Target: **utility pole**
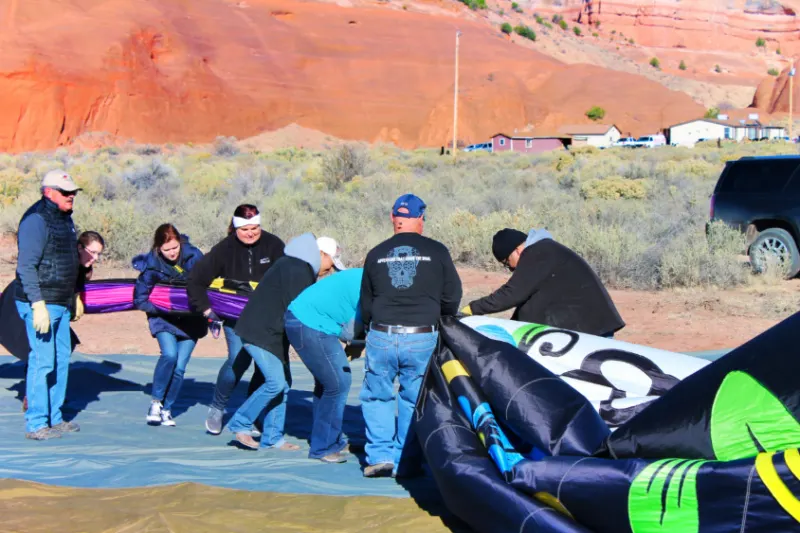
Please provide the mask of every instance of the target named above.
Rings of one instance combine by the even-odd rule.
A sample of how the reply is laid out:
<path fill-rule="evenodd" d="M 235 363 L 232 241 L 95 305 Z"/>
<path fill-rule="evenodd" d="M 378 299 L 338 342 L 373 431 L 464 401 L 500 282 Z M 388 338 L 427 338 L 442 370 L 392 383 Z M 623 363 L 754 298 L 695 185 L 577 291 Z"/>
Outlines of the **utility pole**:
<path fill-rule="evenodd" d="M 454 99 L 453 133 L 452 153 L 454 160 L 456 156 L 457 146 L 457 130 L 458 108 L 458 87 L 459 71 L 458 67 L 459 63 L 459 39 L 462 32 L 458 29 L 456 33 L 455 50 L 455 68 Z"/>
<path fill-rule="evenodd" d="M 789 137 L 791 142 L 793 138 L 793 79 L 795 74 L 794 59 L 795 58 L 791 58 L 791 64 L 789 74 L 789 88 L 790 86 L 789 95 Z"/>

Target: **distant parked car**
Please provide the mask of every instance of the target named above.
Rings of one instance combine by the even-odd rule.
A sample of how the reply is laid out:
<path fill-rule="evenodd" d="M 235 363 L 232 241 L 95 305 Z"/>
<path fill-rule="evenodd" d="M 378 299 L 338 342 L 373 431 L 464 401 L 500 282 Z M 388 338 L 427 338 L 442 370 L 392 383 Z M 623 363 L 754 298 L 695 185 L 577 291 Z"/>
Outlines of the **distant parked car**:
<path fill-rule="evenodd" d="M 612 146 L 617 147 L 629 147 L 633 146 L 636 142 L 636 139 L 632 137 L 624 137 L 614 142 Z"/>
<path fill-rule="evenodd" d="M 492 144 L 493 143 L 490 142 L 486 143 L 473 144 L 468 146 L 462 150 L 466 152 L 479 151 L 485 151 L 492 152 Z"/>
<path fill-rule="evenodd" d="M 634 144 L 635 147 L 639 147 L 654 148 L 654 147 L 666 145 L 666 139 L 664 135 L 659 134 L 655 135 L 643 136 L 637 139 Z"/>
<path fill-rule="evenodd" d="M 785 278 L 794 278 L 800 271 L 800 254 L 798 248 L 800 230 L 800 155 L 784 156 L 750 156 L 726 163 L 711 198 L 710 215 L 711 221 L 719 220 L 744 232 L 747 237 L 747 251 L 753 271 L 761 273 L 766 272 L 771 264 L 779 265 Z"/>

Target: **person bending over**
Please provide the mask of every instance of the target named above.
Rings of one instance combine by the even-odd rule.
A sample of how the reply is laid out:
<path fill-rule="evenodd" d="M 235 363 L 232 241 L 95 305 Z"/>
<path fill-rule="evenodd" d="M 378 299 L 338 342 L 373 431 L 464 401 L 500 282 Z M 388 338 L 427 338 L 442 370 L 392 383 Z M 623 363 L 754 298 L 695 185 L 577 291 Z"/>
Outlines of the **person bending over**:
<path fill-rule="evenodd" d="M 494 235 L 492 247 L 493 256 L 513 273 L 504 285 L 488 296 L 474 301 L 462 308 L 461 312 L 466 315 L 482 315 L 501 312 L 515 307 L 512 320 L 528 322 L 600 336 L 611 337 L 625 325 L 602 282 L 588 263 L 572 250 L 554 240 L 546 230 L 531 230 L 528 235 L 516 229 L 505 228 Z"/>
<path fill-rule="evenodd" d="M 228 427 L 240 444 L 252 449 L 269 449 L 296 450 L 300 447 L 285 440 L 284 435 L 286 408 L 291 381 L 288 357 L 289 344 L 284 327 L 284 315 L 291 302 L 306 288 L 315 282 L 318 276 L 326 275 L 333 267 L 333 259 L 321 251 L 312 233 L 305 233 L 291 240 L 285 247 L 285 253 L 263 277 L 242 311 L 236 327 L 236 333 L 241 337 L 244 347 L 262 371 L 265 381 L 241 406 L 230 421 Z M 253 425 L 258 420 L 264 420 L 260 443 L 256 442 L 251 433 Z"/>

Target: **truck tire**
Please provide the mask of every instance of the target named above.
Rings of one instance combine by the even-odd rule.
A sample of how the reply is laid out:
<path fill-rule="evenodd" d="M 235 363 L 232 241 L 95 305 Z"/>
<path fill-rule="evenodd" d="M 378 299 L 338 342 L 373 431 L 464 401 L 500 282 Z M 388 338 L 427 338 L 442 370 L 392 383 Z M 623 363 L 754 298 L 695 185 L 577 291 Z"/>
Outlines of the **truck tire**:
<path fill-rule="evenodd" d="M 750 262 L 755 272 L 762 274 L 768 270 L 768 266 L 775 263 L 769 261 L 770 254 L 777 259 L 784 270 L 783 279 L 793 279 L 800 271 L 800 253 L 796 242 L 789 232 L 780 228 L 768 228 L 758 234 L 749 249 Z"/>

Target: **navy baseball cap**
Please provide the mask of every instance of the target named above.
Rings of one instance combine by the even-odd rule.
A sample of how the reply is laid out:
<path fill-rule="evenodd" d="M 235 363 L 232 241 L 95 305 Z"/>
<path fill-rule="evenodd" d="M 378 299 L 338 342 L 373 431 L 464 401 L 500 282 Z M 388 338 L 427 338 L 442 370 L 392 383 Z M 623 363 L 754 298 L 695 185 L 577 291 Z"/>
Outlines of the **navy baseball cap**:
<path fill-rule="evenodd" d="M 424 216 L 426 207 L 426 205 L 422 199 L 412 194 L 404 194 L 398 198 L 394 204 L 392 212 L 393 216 L 408 218 L 418 218 Z M 400 208 L 405 208 L 409 211 L 407 213 L 399 212 Z"/>

